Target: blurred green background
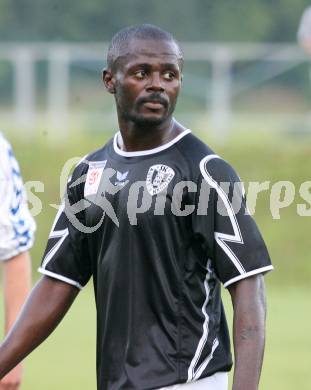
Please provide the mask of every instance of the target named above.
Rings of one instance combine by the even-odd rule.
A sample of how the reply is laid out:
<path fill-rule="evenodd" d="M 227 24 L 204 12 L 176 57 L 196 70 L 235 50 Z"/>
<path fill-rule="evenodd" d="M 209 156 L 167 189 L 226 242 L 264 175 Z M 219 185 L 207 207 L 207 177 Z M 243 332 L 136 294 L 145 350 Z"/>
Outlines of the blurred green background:
<path fill-rule="evenodd" d="M 260 40 L 271 41 L 291 41 L 296 32 L 297 23 L 302 11 L 310 3 L 305 0 L 296 0 L 294 4 L 291 0 L 252 0 L 247 3 L 242 0 L 195 0 L 190 2 L 186 0 L 172 1 L 165 3 L 158 1 L 143 2 L 139 0 L 134 0 L 127 2 L 120 0 L 90 0 L 86 2 L 82 0 L 68 0 L 64 2 L 60 0 L 24 0 L 21 4 L 20 0 L 1 0 L 0 35 L 3 41 L 58 40 L 85 41 L 110 39 L 112 33 L 127 25 L 146 21 L 151 22 L 171 31 L 180 38 L 186 40 L 213 40 L 256 41 Z"/>
<path fill-rule="evenodd" d="M 35 42 L 43 42 L 43 49 L 51 44 L 105 42 L 119 29 L 130 24 L 146 22 L 154 23 L 174 34 L 178 40 L 196 45 L 198 56 L 210 55 L 209 59 L 186 60 L 183 90 L 175 116 L 235 167 L 248 188 L 248 181 L 270 182 L 291 181 L 295 186 L 295 198 L 291 205 L 280 210 L 280 219 L 273 219 L 270 207 L 270 190 L 258 194 L 255 216 L 267 244 L 276 270 L 266 276 L 268 300 L 267 344 L 260 390 L 309 390 L 311 386 L 310 362 L 311 358 L 311 266 L 310 245 L 311 217 L 298 216 L 297 204 L 306 203 L 299 193 L 300 184 L 311 179 L 311 89 L 308 58 L 296 44 L 296 34 L 301 14 L 309 2 L 303 0 L 283 1 L 254 0 L 247 2 L 240 0 L 173 0 L 169 2 L 104 0 L 75 1 L 43 0 L 0 0 L 0 129 L 10 140 L 21 166 L 25 183 L 38 181 L 44 184 L 44 192 L 36 192 L 29 187 L 39 200 L 43 210 L 36 216 L 38 227 L 35 246 L 32 250 L 34 281 L 39 277 L 35 271 L 39 264 L 56 210 L 50 204 L 60 204 L 60 176 L 64 165 L 70 158 L 80 157 L 104 144 L 118 128 L 112 98 L 104 92 L 100 80 L 100 72 L 105 63 L 105 50 L 99 51 L 96 58 L 72 59 L 69 65 L 67 97 L 60 96 L 59 102 L 65 102 L 68 118 L 61 129 L 51 122 L 49 114 L 50 84 L 50 57 L 37 59 L 33 68 L 35 84 L 34 96 L 26 91 L 23 98 L 26 105 L 33 100 L 35 119 L 31 127 L 17 111 L 16 79 L 17 67 L 10 57 L 21 42 L 28 48 Z M 27 359 L 22 390 L 95 389 L 95 313 L 92 287 L 91 282 L 79 295 L 70 311 L 54 334 Z M 212 54 L 204 51 L 220 49 L 224 43 L 234 58 L 223 74 L 227 77 L 226 92 L 219 101 L 218 90 L 214 83 L 217 71 Z M 215 112 L 221 120 L 226 117 L 220 137 L 215 127 L 213 116 Z M 232 312 L 228 294 L 224 290 L 224 297 L 230 320 Z M 283 58 L 274 60 L 277 53 Z M 281 43 L 285 46 L 270 46 Z M 19 76 L 23 78 L 23 68 Z"/>

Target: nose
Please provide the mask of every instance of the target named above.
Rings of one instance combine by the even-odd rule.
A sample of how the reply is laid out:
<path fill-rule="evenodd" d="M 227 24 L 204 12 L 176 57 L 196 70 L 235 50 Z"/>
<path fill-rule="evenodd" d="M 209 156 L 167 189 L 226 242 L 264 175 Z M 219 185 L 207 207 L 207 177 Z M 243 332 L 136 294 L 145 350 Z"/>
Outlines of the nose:
<path fill-rule="evenodd" d="M 149 82 L 146 88 L 147 91 L 159 91 L 163 92 L 165 90 L 163 86 L 163 85 L 159 72 L 153 72 L 151 75 L 150 79 L 149 77 Z"/>

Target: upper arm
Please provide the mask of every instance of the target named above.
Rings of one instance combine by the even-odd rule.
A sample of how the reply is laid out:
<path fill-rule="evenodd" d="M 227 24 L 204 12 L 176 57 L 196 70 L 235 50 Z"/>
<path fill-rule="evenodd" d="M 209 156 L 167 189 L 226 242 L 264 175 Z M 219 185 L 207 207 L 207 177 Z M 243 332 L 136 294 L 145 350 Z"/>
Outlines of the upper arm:
<path fill-rule="evenodd" d="M 59 300 L 60 301 L 65 301 L 74 299 L 78 294 L 79 290 L 72 285 L 69 284 L 54 278 L 49 277 L 45 275 L 43 275 L 37 284 L 35 288 L 39 288 L 42 294 L 43 298 L 55 297 L 55 301 Z"/>
<path fill-rule="evenodd" d="M 249 313 L 255 310 L 258 311 L 259 308 L 265 317 L 266 305 L 266 299 L 264 278 L 262 274 L 257 274 L 257 275 L 244 279 L 240 281 L 229 286 L 228 289 L 231 296 L 232 303 L 234 310 L 239 305 L 244 308 L 243 311 L 244 313 L 246 308 Z"/>
<path fill-rule="evenodd" d="M 28 251 L 24 251 L 24 252 L 18 254 L 18 255 L 14 256 L 7 261 L 3 262 L 3 266 L 4 276 L 10 277 L 13 281 L 13 278 L 18 281 L 22 278 L 29 278 L 30 280 L 30 274 L 31 268 L 29 252 Z"/>

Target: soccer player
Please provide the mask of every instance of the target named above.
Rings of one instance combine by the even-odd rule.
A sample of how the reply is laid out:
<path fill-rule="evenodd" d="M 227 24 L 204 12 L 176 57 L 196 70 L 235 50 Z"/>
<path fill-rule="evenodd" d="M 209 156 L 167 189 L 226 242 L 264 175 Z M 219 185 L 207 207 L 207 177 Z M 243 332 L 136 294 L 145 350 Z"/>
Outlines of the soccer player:
<path fill-rule="evenodd" d="M 263 356 L 265 335 L 265 298 L 263 274 L 272 269 L 266 247 L 254 221 L 248 213 L 240 181 L 232 167 L 176 120 L 173 114 L 182 83 L 183 58 L 179 45 L 170 34 L 154 26 L 144 24 L 123 29 L 113 37 L 108 53 L 107 66 L 103 73 L 104 86 L 115 98 L 120 131 L 105 146 L 90 154 L 77 165 L 69 181 L 63 204 L 56 217 L 40 269 L 43 276 L 34 289 L 17 323 L 0 348 L 0 375 L 4 374 L 22 359 L 49 335 L 61 320 L 82 287 L 93 277 L 97 314 L 97 385 L 100 390 L 194 389 L 227 390 L 227 374 L 232 365 L 228 330 L 220 294 L 221 283 L 228 288 L 232 298 L 234 313 L 233 337 L 235 357 L 234 390 L 254 390 L 258 388 Z"/>
<path fill-rule="evenodd" d="M 31 279 L 31 266 L 28 250 L 32 246 L 35 227 L 34 221 L 29 212 L 26 202 L 25 194 L 18 164 L 15 158 L 11 147 L 0 132 L 0 262 L 2 263 L 3 277 L 4 304 L 5 308 L 5 332 L 7 333 L 13 324 L 29 292 Z M 18 365 L 0 381 L 0 390 L 10 389 L 15 390 L 20 388 L 22 373 L 22 366 Z"/>

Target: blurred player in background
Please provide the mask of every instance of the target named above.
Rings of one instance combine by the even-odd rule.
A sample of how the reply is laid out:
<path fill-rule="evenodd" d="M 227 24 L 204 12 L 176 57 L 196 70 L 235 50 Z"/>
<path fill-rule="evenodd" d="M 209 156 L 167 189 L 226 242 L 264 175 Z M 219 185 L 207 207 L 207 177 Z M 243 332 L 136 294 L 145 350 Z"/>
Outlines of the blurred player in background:
<path fill-rule="evenodd" d="M 7 333 L 16 319 L 29 291 L 31 282 L 31 265 L 28 250 L 32 246 L 35 227 L 34 221 L 28 210 L 21 176 L 18 164 L 15 158 L 11 147 L 0 132 L 0 261 L 2 266 L 3 276 L 4 310 L 5 308 L 5 333 Z M 0 381 L 0 390 L 16 390 L 20 388 L 22 373 L 22 366 L 18 365 Z"/>
<path fill-rule="evenodd" d="M 304 10 L 304 11 L 301 17 L 299 27 L 298 26 L 297 39 L 299 44 L 305 52 L 310 58 L 311 60 L 311 5 Z M 307 121 L 309 128 L 311 124 L 311 112 L 309 112 L 307 116 Z M 311 85 L 311 66 L 309 66 L 309 81 Z"/>
<path fill-rule="evenodd" d="M 0 376 L 20 361 L 49 335 L 61 320 L 83 286 L 93 277 L 97 314 L 97 385 L 99 390 L 147 390 L 151 389 L 226 390 L 232 361 L 228 328 L 221 299 L 221 283 L 230 291 L 234 312 L 233 340 L 235 353 L 234 390 L 257 390 L 262 366 L 265 335 L 265 294 L 263 274 L 273 268 L 264 242 L 254 221 L 247 211 L 245 199 L 239 178 L 232 167 L 176 120 L 173 114 L 182 83 L 183 56 L 177 41 L 168 33 L 152 25 L 141 25 L 123 29 L 113 37 L 108 53 L 107 66 L 103 74 L 104 86 L 115 98 L 120 131 L 105 145 L 82 160 L 76 167 L 68 184 L 65 199 L 54 222 L 40 270 L 43 275 L 31 294 L 19 319 L 0 348 Z M 241 200 L 239 210 L 233 210 L 234 194 Z M 228 184 L 226 192 L 221 183 Z"/>
<path fill-rule="evenodd" d="M 298 42 L 303 49 L 304 49 L 307 54 L 311 56 L 311 6 L 310 6 L 305 9 L 305 10 L 302 15 L 299 26 L 298 30 L 297 35 Z"/>

